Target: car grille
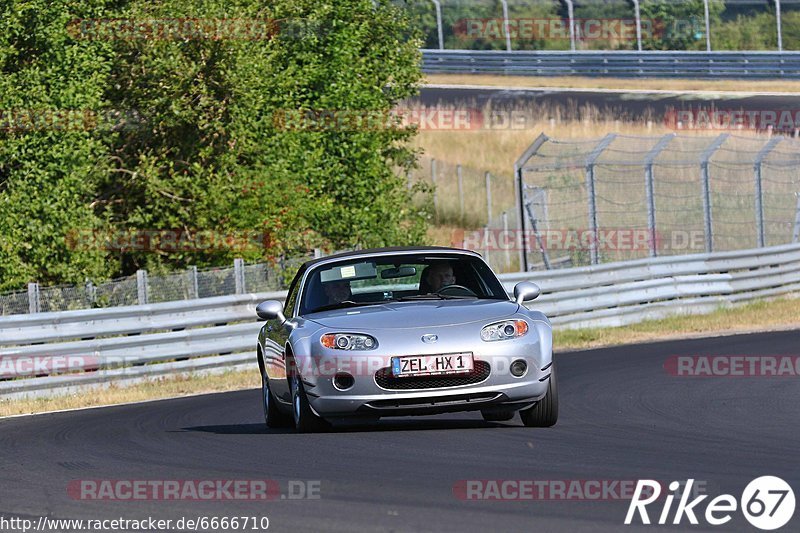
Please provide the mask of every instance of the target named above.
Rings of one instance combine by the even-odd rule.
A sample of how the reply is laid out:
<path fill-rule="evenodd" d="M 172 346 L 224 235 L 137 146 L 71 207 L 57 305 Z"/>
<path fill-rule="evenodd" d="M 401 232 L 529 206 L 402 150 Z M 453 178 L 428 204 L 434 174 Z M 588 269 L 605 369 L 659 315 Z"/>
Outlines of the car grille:
<path fill-rule="evenodd" d="M 390 368 L 383 368 L 378 370 L 375 375 L 375 380 L 377 385 L 382 388 L 390 390 L 401 390 L 424 389 L 444 388 L 478 384 L 484 381 L 489 377 L 490 371 L 490 366 L 488 362 L 476 360 L 474 363 L 474 370 L 469 373 L 454 375 L 417 376 L 401 378 L 397 378 L 392 375 Z"/>

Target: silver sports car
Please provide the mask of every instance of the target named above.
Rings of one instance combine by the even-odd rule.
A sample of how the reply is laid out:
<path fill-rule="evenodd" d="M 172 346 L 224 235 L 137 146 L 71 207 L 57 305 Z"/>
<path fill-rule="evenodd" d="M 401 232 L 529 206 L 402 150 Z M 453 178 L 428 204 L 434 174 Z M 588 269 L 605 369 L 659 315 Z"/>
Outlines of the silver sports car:
<path fill-rule="evenodd" d="M 518 410 L 526 427 L 554 426 L 558 413 L 556 371 L 553 360 L 551 322 L 540 312 L 526 309 L 521 303 L 539 296 L 539 287 L 527 281 L 515 285 L 513 301 L 479 253 L 447 248 L 419 247 L 377 249 L 344 253 L 306 262 L 291 283 L 286 302 L 266 301 L 257 306 L 257 315 L 266 322 L 259 333 L 257 353 L 262 382 L 264 418 L 268 427 L 295 427 L 301 432 L 325 430 L 333 420 L 357 417 L 372 421 L 385 416 L 423 415 L 461 411 L 480 411 L 486 421 L 510 421 Z"/>

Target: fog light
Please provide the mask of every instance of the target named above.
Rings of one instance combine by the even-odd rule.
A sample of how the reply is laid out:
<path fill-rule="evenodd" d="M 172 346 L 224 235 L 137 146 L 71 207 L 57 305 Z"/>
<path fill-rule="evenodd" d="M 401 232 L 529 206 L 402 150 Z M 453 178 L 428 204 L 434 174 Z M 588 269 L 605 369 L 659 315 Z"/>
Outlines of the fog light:
<path fill-rule="evenodd" d="M 516 377 L 521 377 L 526 373 L 527 369 L 527 363 L 523 360 L 516 360 L 511 364 L 510 369 L 511 374 Z"/>
<path fill-rule="evenodd" d="M 333 384 L 336 389 L 343 391 L 351 388 L 354 384 L 354 377 L 347 373 L 342 372 L 335 374 L 333 380 Z"/>

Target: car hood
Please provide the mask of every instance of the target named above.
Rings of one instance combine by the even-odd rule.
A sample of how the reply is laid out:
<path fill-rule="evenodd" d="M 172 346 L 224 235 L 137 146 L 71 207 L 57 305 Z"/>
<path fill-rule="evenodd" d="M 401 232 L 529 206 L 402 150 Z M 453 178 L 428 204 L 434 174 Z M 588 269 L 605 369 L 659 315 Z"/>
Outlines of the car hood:
<path fill-rule="evenodd" d="M 504 319 L 516 313 L 520 308 L 515 302 L 502 300 L 436 300 L 430 301 L 392 302 L 360 307 L 354 307 L 309 314 L 305 318 L 326 327 L 338 329 L 393 329 L 426 328 L 462 324 L 480 321 L 485 322 Z"/>

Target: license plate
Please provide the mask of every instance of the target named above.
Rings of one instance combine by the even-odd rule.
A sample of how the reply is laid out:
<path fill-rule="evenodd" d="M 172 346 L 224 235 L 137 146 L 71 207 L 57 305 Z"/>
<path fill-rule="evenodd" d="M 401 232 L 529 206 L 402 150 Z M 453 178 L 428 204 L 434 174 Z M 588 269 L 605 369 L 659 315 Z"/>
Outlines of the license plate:
<path fill-rule="evenodd" d="M 474 367 L 473 355 L 470 353 L 457 353 L 455 354 L 432 355 L 426 356 L 412 356 L 394 357 L 391 359 L 393 376 L 398 377 L 467 373 L 473 371 Z"/>

